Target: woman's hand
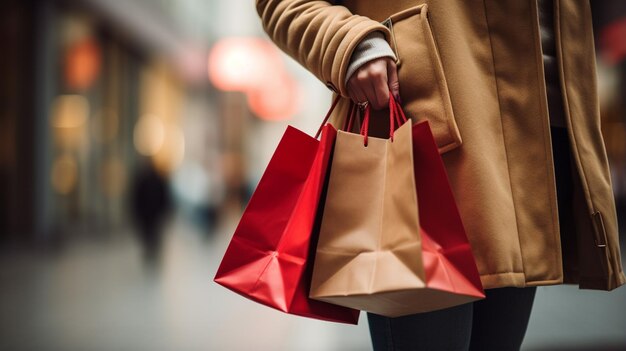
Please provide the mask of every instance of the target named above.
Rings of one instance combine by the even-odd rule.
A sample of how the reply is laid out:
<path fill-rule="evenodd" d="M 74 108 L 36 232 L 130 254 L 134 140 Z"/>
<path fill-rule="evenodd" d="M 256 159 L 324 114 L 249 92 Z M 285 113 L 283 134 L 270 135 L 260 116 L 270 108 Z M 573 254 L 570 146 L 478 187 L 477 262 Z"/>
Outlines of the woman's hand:
<path fill-rule="evenodd" d="M 347 85 L 347 90 L 350 98 L 356 103 L 361 103 L 368 102 L 375 109 L 379 110 L 388 107 L 389 93 L 391 92 L 396 99 L 399 99 L 399 85 L 396 65 L 393 59 L 385 57 L 370 61 L 359 68 L 349 79 Z"/>

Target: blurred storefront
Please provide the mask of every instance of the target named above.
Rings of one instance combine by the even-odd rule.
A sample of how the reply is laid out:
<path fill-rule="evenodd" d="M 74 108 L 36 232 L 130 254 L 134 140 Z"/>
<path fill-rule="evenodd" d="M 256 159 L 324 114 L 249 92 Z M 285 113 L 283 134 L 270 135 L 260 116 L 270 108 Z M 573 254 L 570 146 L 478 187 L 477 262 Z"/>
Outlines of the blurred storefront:
<path fill-rule="evenodd" d="M 3 240 L 25 239 L 38 241 L 50 239 L 78 230 L 83 233 L 104 233 L 128 222 L 129 213 L 129 188 L 138 169 L 151 162 L 161 175 L 169 179 L 184 165 L 198 166 L 203 174 L 210 172 L 217 174 L 210 157 L 185 142 L 184 128 L 203 134 L 193 140 L 205 140 L 202 150 L 219 150 L 219 131 L 208 137 L 210 127 L 220 127 L 213 119 L 212 101 L 215 97 L 206 80 L 206 50 L 210 38 L 204 37 L 204 45 L 194 45 L 190 41 L 194 36 L 176 27 L 182 20 L 172 15 L 177 2 L 44 1 L 9 1 L 3 3 L 0 14 L 3 51 L 0 65 L 2 102 L 0 172 L 0 235 Z M 186 145 L 190 154 L 185 158 Z M 208 204 L 206 198 L 199 201 Z"/>
<path fill-rule="evenodd" d="M 133 185 L 144 168 L 151 167 L 166 181 L 174 197 L 177 210 L 200 224 L 212 224 L 220 217 L 237 218 L 287 123 L 312 131 L 323 116 L 329 92 L 265 38 L 253 6 L 248 1 L 152 0 L 109 1 L 105 0 L 29 0 L 25 1 L 9 0 L 0 4 L 0 38 L 4 49 L 0 59 L 0 99 L 2 106 L 0 123 L 0 243 L 25 241 L 43 243 L 71 236 L 106 236 L 131 223 L 133 215 Z"/>

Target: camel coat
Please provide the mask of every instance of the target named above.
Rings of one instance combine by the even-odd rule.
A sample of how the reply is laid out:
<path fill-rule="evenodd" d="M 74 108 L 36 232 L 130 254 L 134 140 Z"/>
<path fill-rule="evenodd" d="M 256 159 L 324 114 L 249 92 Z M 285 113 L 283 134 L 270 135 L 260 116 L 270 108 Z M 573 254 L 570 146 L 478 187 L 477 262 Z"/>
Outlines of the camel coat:
<path fill-rule="evenodd" d="M 576 213 L 571 232 L 560 234 L 549 121 L 536 0 L 392 0 L 386 1 L 348 0 L 337 6 L 325 1 L 283 0 L 257 0 L 257 8 L 266 32 L 277 45 L 315 75 L 334 92 L 346 96 L 346 72 L 354 47 L 370 32 L 382 31 L 398 57 L 398 69 L 403 107 L 414 121 L 429 120 L 440 149 L 485 288 L 538 286 L 572 282 L 585 289 L 612 290 L 626 282 L 620 259 L 617 220 L 606 153 L 600 126 L 591 17 L 589 3 L 581 0 L 555 1 L 555 37 L 566 122 L 571 143 L 572 169 L 576 185 L 573 207 Z M 338 126 L 345 117 L 348 100 L 344 99 L 330 120 Z M 565 257 L 562 252 L 562 244 L 575 249 Z"/>

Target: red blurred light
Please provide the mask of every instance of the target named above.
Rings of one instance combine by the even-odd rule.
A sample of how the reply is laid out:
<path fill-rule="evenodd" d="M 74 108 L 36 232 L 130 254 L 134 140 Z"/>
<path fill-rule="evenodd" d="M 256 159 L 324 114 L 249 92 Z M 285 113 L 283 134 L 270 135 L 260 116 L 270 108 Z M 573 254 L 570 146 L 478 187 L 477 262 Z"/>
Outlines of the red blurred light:
<path fill-rule="evenodd" d="M 269 41 L 256 38 L 226 38 L 215 44 L 210 52 L 208 60 L 208 74 L 213 85 L 219 89 L 226 91 L 240 91 L 246 93 L 249 107 L 254 114 L 264 120 L 281 120 L 290 119 L 297 111 L 300 105 L 298 85 L 285 70 L 282 59 L 277 48 Z"/>
<path fill-rule="evenodd" d="M 246 91 L 258 89 L 272 79 L 272 76 L 283 73 L 283 68 L 281 58 L 273 45 L 265 40 L 254 38 L 226 38 L 215 44 L 210 52 L 208 60 L 208 72 L 210 80 L 218 89 L 229 91 Z"/>
<path fill-rule="evenodd" d="M 273 121 L 290 119 L 298 110 L 300 105 L 300 96 L 297 84 L 289 76 L 283 75 L 276 77 L 269 81 L 262 87 L 256 90 L 247 92 L 249 106 L 252 112 L 262 119 Z"/>
<path fill-rule="evenodd" d="M 67 49 L 65 57 L 65 79 L 67 84 L 70 88 L 83 89 L 89 88 L 95 81 L 100 73 L 101 65 L 101 50 L 97 43 L 91 38 L 86 38 L 73 44 Z"/>
<path fill-rule="evenodd" d="M 608 64 L 613 65 L 620 63 L 622 60 L 626 59 L 626 18 L 622 18 L 602 28 L 599 39 L 601 51 L 605 60 L 606 60 Z"/>

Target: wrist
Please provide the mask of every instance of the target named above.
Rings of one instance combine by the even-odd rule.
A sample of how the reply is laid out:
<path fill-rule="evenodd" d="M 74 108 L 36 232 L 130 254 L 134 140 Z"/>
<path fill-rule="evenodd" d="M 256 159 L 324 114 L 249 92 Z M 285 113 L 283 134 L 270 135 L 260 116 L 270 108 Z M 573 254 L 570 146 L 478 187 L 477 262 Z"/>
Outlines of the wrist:
<path fill-rule="evenodd" d="M 361 41 L 353 52 L 351 57 L 346 76 L 346 82 L 350 79 L 353 74 L 363 65 L 373 60 L 385 57 L 395 60 L 396 58 L 394 53 L 387 41 L 386 41 L 382 32 L 372 32 Z"/>

